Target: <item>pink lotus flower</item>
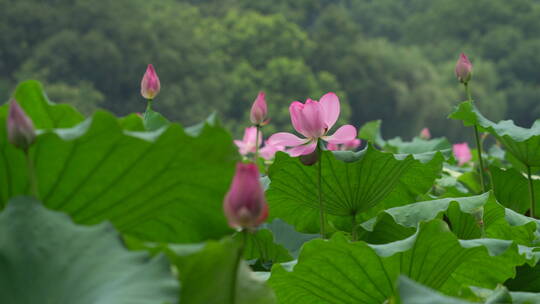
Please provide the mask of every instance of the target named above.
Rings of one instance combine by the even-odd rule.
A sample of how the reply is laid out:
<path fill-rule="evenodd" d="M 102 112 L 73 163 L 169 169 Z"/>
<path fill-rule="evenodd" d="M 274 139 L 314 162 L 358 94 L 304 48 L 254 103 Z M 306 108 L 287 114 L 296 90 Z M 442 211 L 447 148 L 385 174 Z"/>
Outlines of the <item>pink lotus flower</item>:
<path fill-rule="evenodd" d="M 420 133 L 420 138 L 426 140 L 430 139 L 431 137 L 430 130 L 427 128 L 423 128 Z"/>
<path fill-rule="evenodd" d="M 280 145 L 293 147 L 286 152 L 293 156 L 306 155 L 312 153 L 316 148 L 318 140 L 321 139 L 332 144 L 342 144 L 350 141 L 356 138 L 357 131 L 355 127 L 351 125 L 346 125 L 341 127 L 332 135 L 328 136 L 327 134 L 339 117 L 340 109 L 340 105 L 338 97 L 333 93 L 327 93 L 321 97 L 320 101 L 316 101 L 311 99 L 307 99 L 304 105 L 296 100 L 290 105 L 289 109 L 293 126 L 297 132 L 307 138 L 300 138 L 293 134 L 285 132 L 277 133 L 271 136 L 269 140 L 276 145 Z"/>
<path fill-rule="evenodd" d="M 260 149 L 259 153 L 264 159 L 269 160 L 273 159 L 277 151 L 285 151 L 285 146 L 280 145 L 276 145 L 271 142 L 267 140 L 264 147 Z"/>
<path fill-rule="evenodd" d="M 17 101 L 13 100 L 10 104 L 9 111 L 7 119 L 7 129 L 8 141 L 15 146 L 20 149 L 26 150 L 34 143 L 36 135 L 33 123 L 31 119 L 27 115 L 24 110 L 20 107 Z"/>
<path fill-rule="evenodd" d="M 243 155 L 247 155 L 250 153 L 255 153 L 257 148 L 257 128 L 255 127 L 249 127 L 245 129 L 244 135 L 242 140 L 234 140 L 234 143 L 238 146 L 240 154 Z M 262 142 L 262 132 L 259 132 L 259 138 L 258 143 L 259 147 L 261 146 Z"/>
<path fill-rule="evenodd" d="M 470 161 L 472 158 L 471 152 L 468 143 L 464 142 L 462 143 L 458 143 L 453 145 L 453 153 L 455 157 L 458 161 L 458 165 L 461 166 L 466 163 Z"/>
<path fill-rule="evenodd" d="M 238 163 L 236 167 L 236 172 L 229 190 L 225 197 L 223 206 L 225 214 L 228 220 L 229 225 L 234 228 L 252 228 L 261 224 L 268 217 L 268 207 L 265 200 L 263 190 L 259 180 L 259 172 L 257 166 L 253 163 Z"/>
<path fill-rule="evenodd" d="M 258 95 L 251 108 L 250 114 L 250 118 L 251 122 L 255 125 L 260 125 L 264 124 L 267 116 L 267 107 L 265 99 L 265 93 L 261 91 Z"/>
<path fill-rule="evenodd" d="M 160 82 L 158 77 L 152 64 L 148 64 L 146 71 L 142 79 L 141 84 L 141 95 L 146 99 L 154 99 L 160 91 Z"/>
<path fill-rule="evenodd" d="M 331 151 L 339 151 L 354 150 L 360 146 L 361 142 L 361 140 L 356 138 L 348 142 L 341 144 L 334 144 L 330 143 L 327 145 L 327 149 Z"/>
<path fill-rule="evenodd" d="M 467 56 L 463 53 L 461 53 L 459 58 L 456 64 L 455 71 L 456 76 L 461 83 L 466 83 L 470 80 L 472 73 L 472 65 Z"/>

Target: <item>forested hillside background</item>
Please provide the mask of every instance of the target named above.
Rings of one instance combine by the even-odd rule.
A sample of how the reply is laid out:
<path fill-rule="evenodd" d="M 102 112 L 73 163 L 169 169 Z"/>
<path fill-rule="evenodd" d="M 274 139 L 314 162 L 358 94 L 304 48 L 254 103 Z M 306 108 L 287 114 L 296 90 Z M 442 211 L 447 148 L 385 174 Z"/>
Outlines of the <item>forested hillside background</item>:
<path fill-rule="evenodd" d="M 294 100 L 304 101 L 306 97 L 319 98 L 323 92 L 334 91 L 340 96 L 344 109 L 342 118 L 359 127 L 369 120 L 384 119 L 383 135 L 411 137 L 427 126 L 435 136 L 447 136 L 454 140 L 467 138 L 461 123 L 442 120 L 456 103 L 465 99 L 452 70 L 460 52 L 466 52 L 474 64 L 474 73 L 471 88 L 481 111 L 494 121 L 507 116 L 523 126 L 529 126 L 540 114 L 540 0 L 320 0 L 279 0 L 267 1 L 239 0 L 125 0 L 103 1 L 73 0 L 0 0 L 0 100 L 7 101 L 17 82 L 28 78 L 43 81 L 50 98 L 58 102 L 73 103 L 88 114 L 99 106 L 120 114 L 144 111 L 145 103 L 139 93 L 140 80 L 148 63 L 153 63 L 161 80 L 162 90 L 155 103 L 155 109 L 186 126 L 199 121 L 214 109 L 237 137 L 248 121 L 249 108 L 259 90 L 266 91 L 272 123 L 268 131 L 290 129 L 287 105 Z"/>

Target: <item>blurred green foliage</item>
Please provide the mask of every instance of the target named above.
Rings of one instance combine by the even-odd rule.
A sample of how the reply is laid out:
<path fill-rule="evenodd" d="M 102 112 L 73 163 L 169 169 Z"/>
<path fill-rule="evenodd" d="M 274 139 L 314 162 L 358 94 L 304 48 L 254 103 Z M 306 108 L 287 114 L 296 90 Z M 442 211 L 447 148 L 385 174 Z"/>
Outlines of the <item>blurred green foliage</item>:
<path fill-rule="evenodd" d="M 375 119 L 384 119 L 383 131 L 384 137 L 416 135 L 424 127 L 429 127 L 434 136 L 445 135 L 454 140 L 466 138 L 460 124 L 444 118 L 458 102 L 465 99 L 463 90 L 452 73 L 460 51 L 467 52 L 474 65 L 472 91 L 479 108 L 491 119 L 513 118 L 518 124 L 529 126 L 540 114 L 539 92 L 540 66 L 540 2 L 536 0 L 456 0 L 452 1 L 438 0 L 286 0 L 264 1 L 242 0 L 127 0 L 105 1 L 65 0 L 0 0 L 0 100 L 7 100 L 18 81 L 31 78 L 44 82 L 52 100 L 74 104 L 89 115 L 98 105 L 121 115 L 144 111 L 145 103 L 139 93 L 140 80 L 148 63 L 154 64 L 162 82 L 162 93 L 156 98 L 155 109 L 187 126 L 202 119 L 212 111 L 217 111 L 227 126 L 239 137 L 247 123 L 249 108 L 259 89 L 266 91 L 272 123 L 265 132 L 290 129 L 288 106 L 292 100 L 318 99 L 324 92 L 335 91 L 341 98 L 343 110 L 342 119 L 358 126 Z"/>

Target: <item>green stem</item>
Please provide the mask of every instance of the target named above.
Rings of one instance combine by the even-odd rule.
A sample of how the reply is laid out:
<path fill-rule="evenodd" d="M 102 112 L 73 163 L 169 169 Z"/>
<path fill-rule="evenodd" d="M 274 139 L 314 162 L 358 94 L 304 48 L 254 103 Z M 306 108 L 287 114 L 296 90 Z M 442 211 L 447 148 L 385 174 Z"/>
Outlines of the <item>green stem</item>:
<path fill-rule="evenodd" d="M 479 130 L 478 132 L 478 127 L 475 123 L 474 127 L 474 131 L 476 146 L 478 158 L 479 166 L 479 174 L 482 188 L 482 192 L 486 192 L 486 188 L 484 178 L 484 167 L 482 153 L 482 145 L 480 141 Z M 471 95 L 470 89 L 468 85 L 468 83 L 464 83 L 466 93 L 469 101 L 473 102 Z"/>
<path fill-rule="evenodd" d="M 256 146 L 254 158 L 254 162 L 257 163 L 259 154 L 259 141 L 260 127 L 261 129 L 260 125 L 256 125 Z"/>
<path fill-rule="evenodd" d="M 317 142 L 317 146 L 318 164 L 318 186 L 320 219 L 320 233 L 322 238 L 324 239 L 325 237 L 325 221 L 326 223 L 325 217 L 323 196 L 322 185 L 322 151 L 319 145 L 319 142 Z"/>
<path fill-rule="evenodd" d="M 144 121 L 146 122 L 148 120 L 150 111 L 152 110 L 152 105 L 153 99 L 148 99 L 147 101 L 147 105 L 144 115 Z"/>
<path fill-rule="evenodd" d="M 535 199 L 533 181 L 531 172 L 531 168 L 528 164 L 527 166 L 528 182 L 529 187 L 530 203 L 530 216 L 533 218 L 535 218 L 536 213 L 535 212 Z"/>
<path fill-rule="evenodd" d="M 37 199 L 39 199 L 39 195 L 37 182 L 37 178 L 36 174 L 33 160 L 30 155 L 28 150 L 25 150 L 25 155 L 27 166 L 28 178 L 30 186 L 31 195 L 35 197 Z"/>
<path fill-rule="evenodd" d="M 239 271 L 240 263 L 243 257 L 243 254 L 245 246 L 247 240 L 247 236 L 248 232 L 247 229 L 242 229 L 240 232 L 241 235 L 240 240 L 240 244 L 238 248 L 236 259 L 234 264 L 234 268 L 233 273 L 231 285 L 230 300 L 229 304 L 235 304 L 236 302 L 236 291 Z"/>

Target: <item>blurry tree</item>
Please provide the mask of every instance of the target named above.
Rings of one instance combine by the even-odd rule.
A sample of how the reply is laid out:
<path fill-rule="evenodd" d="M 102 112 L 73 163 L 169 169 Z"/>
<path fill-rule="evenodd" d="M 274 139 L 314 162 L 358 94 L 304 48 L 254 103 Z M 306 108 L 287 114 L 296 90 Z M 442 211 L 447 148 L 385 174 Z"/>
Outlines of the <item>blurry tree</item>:
<path fill-rule="evenodd" d="M 448 135 L 453 139 L 464 139 L 463 129 L 442 119 L 455 103 L 463 99 L 463 89 L 454 78 L 453 67 L 460 52 L 469 53 L 474 65 L 473 94 L 482 110 L 494 120 L 508 116 L 525 126 L 533 122 L 540 113 L 537 99 L 539 88 L 540 16 L 540 2 L 536 0 L 454 0 L 326 0 L 320 1 L 298 0 L 257 1 L 245 0 L 117 0 L 112 2 L 77 0 L 0 0 L 0 98 L 6 101 L 18 81 L 33 78 L 43 81 L 53 100 L 78 104 L 88 114 L 98 105 L 121 115 L 144 111 L 144 101 L 139 93 L 140 80 L 148 63 L 154 63 L 164 88 L 155 103 L 156 109 L 185 125 L 197 122 L 216 110 L 237 137 L 248 123 L 247 112 L 258 91 L 266 90 L 272 121 L 266 132 L 290 128 L 288 106 L 291 101 L 318 98 L 325 92 L 336 91 L 342 100 L 343 118 L 358 126 L 369 120 L 384 119 L 383 129 L 385 136 L 412 136 L 425 125 L 439 135 Z"/>

